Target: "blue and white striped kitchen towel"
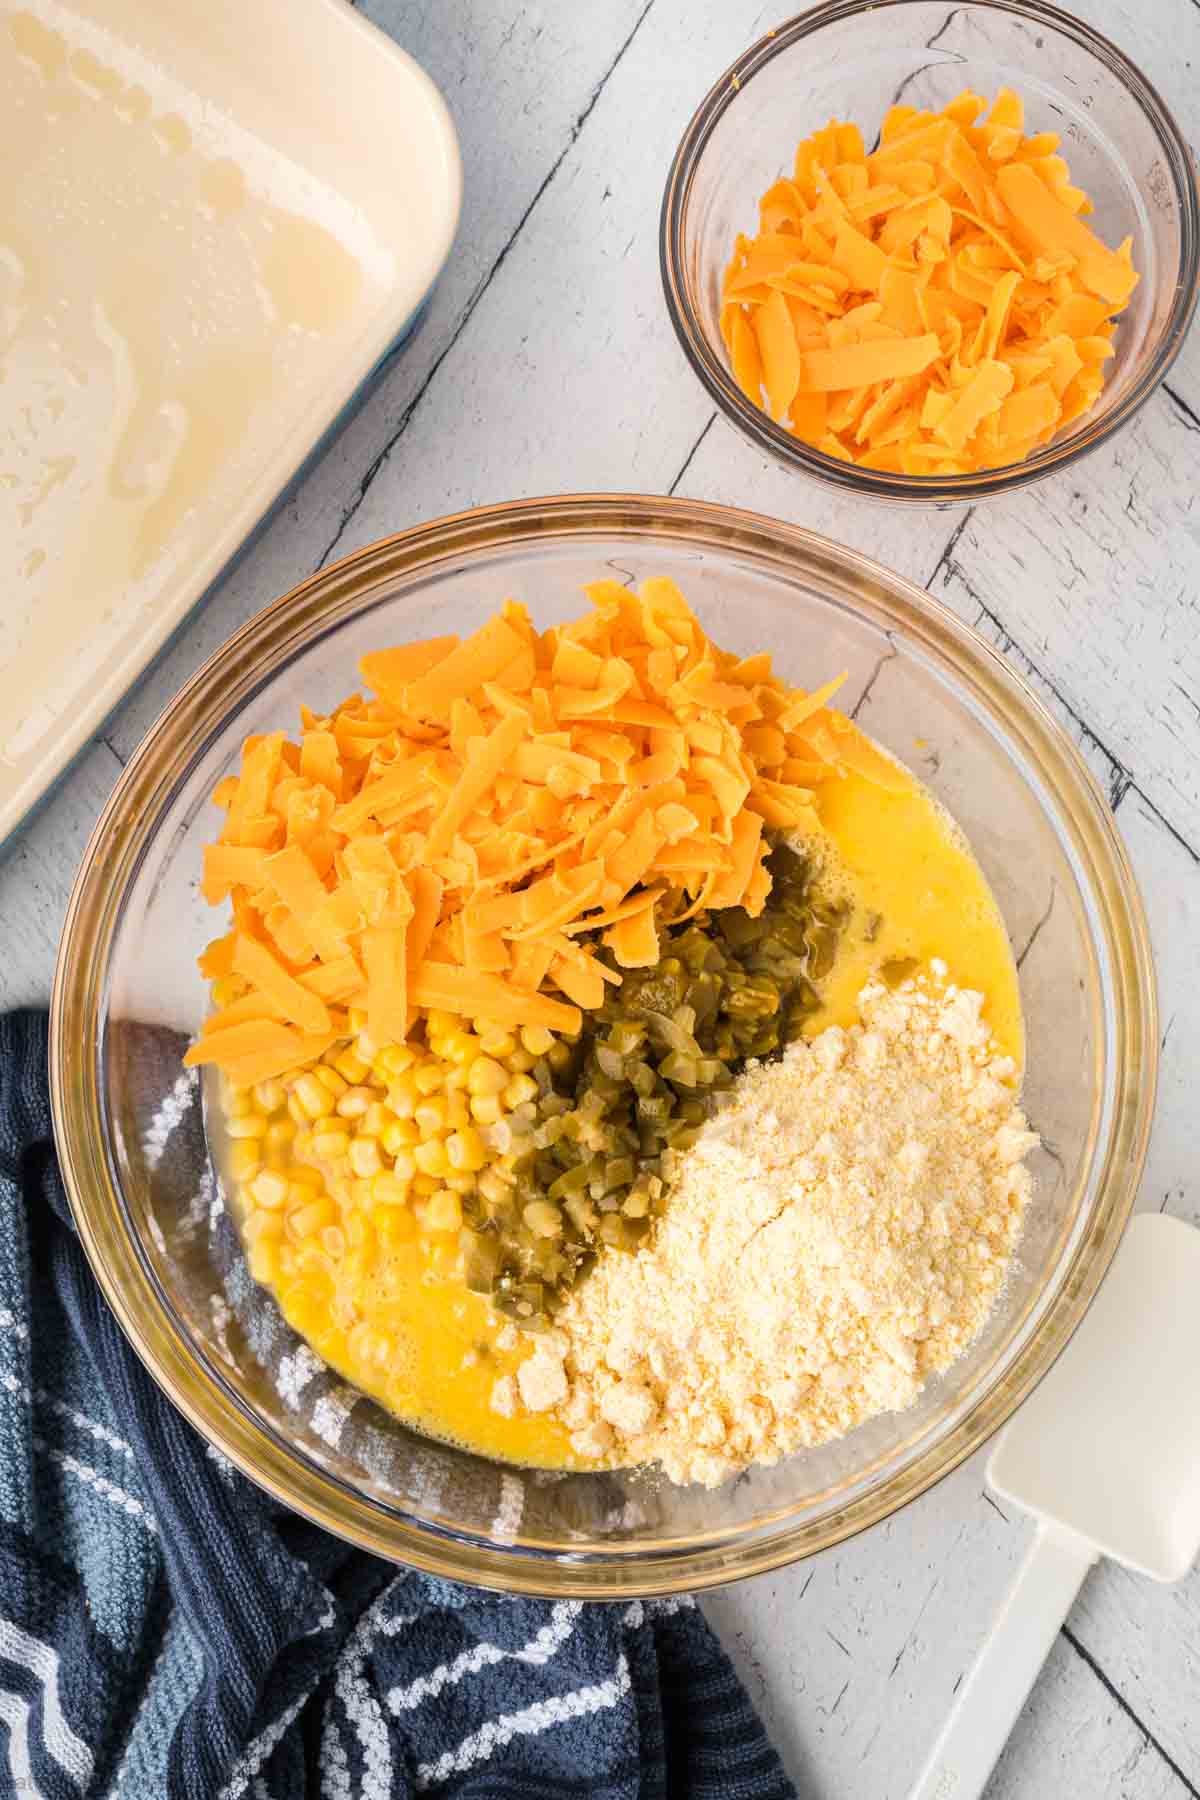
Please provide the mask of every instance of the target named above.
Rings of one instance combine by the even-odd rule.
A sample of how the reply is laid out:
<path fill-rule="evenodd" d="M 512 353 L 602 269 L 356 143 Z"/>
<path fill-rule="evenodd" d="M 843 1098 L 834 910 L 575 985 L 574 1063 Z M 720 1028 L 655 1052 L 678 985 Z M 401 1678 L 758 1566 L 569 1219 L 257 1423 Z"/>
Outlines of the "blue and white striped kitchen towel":
<path fill-rule="evenodd" d="M 508 1800 L 562 1796 L 783 1800 L 795 1793 L 725 1655 L 690 1600 L 586 1605 L 498 1598 L 400 1570 L 352 1549 L 280 1507 L 214 1455 L 151 1383 L 101 1299 L 73 1230 L 51 1142 L 43 1014 L 0 1016 L 0 1793 L 51 1800 L 398 1800 L 414 1792 Z"/>

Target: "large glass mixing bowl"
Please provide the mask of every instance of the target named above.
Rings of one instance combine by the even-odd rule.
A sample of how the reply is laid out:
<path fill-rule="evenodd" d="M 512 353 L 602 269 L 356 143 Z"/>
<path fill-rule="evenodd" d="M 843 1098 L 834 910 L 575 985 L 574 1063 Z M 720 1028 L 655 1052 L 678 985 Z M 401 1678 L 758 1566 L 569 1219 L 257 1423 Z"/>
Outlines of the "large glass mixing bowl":
<path fill-rule="evenodd" d="M 1152 1111 L 1157 1040 L 1152 966 L 1140 900 L 1108 810 L 1075 749 L 1000 657 L 934 600 L 871 562 L 800 529 L 713 505 L 618 496 L 560 498 L 489 508 L 414 528 L 325 570 L 250 621 L 182 690 L 133 757 L 93 835 L 69 907 L 53 1000 L 52 1081 L 58 1143 L 79 1231 L 110 1305 L 162 1388 L 213 1444 L 289 1506 L 381 1555 L 466 1581 L 536 1593 L 612 1597 L 711 1585 L 805 1556 L 887 1516 L 975 1450 L 1050 1366 L 1095 1293 L 1133 1203 Z M 717 641 L 745 653 L 769 648 L 782 675 L 805 686 L 847 668 L 846 703 L 864 727 L 912 766 L 964 827 L 997 898 L 1019 958 L 1027 1031 L 1026 1106 L 1046 1145 L 1017 1265 L 984 1334 L 908 1413 L 883 1415 L 843 1440 L 748 1473 L 716 1491 L 675 1487 L 650 1473 L 550 1474 L 509 1468 L 416 1434 L 320 1367 L 249 1277 L 207 1156 L 196 1089 L 178 1059 L 207 1005 L 194 957 L 222 925 L 197 892 L 202 846 L 215 830 L 209 796 L 249 733 L 294 726 L 301 701 L 325 710 L 356 685 L 355 658 L 367 648 L 478 625 L 508 594 L 522 599 L 540 626 L 582 610 L 581 585 L 600 574 L 631 582 L 653 573 L 674 576 Z"/>

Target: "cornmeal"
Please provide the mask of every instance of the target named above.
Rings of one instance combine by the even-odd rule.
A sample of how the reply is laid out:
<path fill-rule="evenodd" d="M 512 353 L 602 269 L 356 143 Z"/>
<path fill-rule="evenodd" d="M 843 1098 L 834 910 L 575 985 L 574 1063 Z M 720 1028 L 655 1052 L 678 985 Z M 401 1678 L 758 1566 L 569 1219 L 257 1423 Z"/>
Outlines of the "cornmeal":
<path fill-rule="evenodd" d="M 633 1258 L 604 1257 L 559 1312 L 556 1331 L 537 1341 L 530 1377 L 518 1384 L 527 1405 L 550 1394 L 579 1454 L 621 1463 L 658 1461 L 673 1480 L 715 1486 L 742 1468 L 841 1436 L 874 1415 L 911 1406 L 929 1377 L 954 1361 L 981 1328 L 1005 1277 L 1032 1183 L 1022 1160 L 1038 1142 L 1014 1101 L 1014 1062 L 993 1049 L 978 993 L 908 981 L 894 991 L 873 981 L 860 994 L 861 1023 L 792 1045 L 780 1061 L 748 1066 L 727 1109 L 704 1127 L 648 1248 Z"/>

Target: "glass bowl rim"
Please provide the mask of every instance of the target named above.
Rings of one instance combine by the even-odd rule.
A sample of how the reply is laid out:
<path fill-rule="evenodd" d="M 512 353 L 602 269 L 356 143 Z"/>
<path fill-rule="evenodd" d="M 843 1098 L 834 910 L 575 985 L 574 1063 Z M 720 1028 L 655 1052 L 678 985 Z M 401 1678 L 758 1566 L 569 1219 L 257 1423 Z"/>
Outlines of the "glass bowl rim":
<path fill-rule="evenodd" d="M 763 1573 L 833 1545 L 887 1517 L 941 1479 L 991 1435 L 1047 1371 L 1091 1304 L 1131 1212 L 1148 1143 L 1157 1071 L 1157 1004 L 1148 929 L 1131 866 L 1102 794 L 1078 750 L 1002 655 L 940 602 L 876 562 L 804 528 L 719 504 L 622 494 L 543 497 L 478 508 L 411 527 L 320 570 L 251 618 L 207 659 L 155 721 L 125 768 L 90 838 L 68 903 L 51 1002 L 50 1087 L 60 1166 L 80 1238 L 109 1307 L 159 1387 L 206 1439 L 273 1497 L 326 1529 L 384 1558 L 486 1588 L 547 1596 L 610 1599 L 679 1592 Z M 797 1520 L 778 1507 L 756 1524 L 707 1533 L 664 1551 L 543 1545 L 517 1537 L 511 1546 L 411 1517 L 340 1480 L 259 1419 L 188 1341 L 172 1303 L 154 1276 L 107 1154 L 101 1058 L 110 953 L 128 889 L 179 783 L 226 720 L 312 640 L 351 618 L 390 582 L 451 563 L 467 554 L 619 532 L 726 553 L 741 550 L 784 569 L 790 558 L 857 578 L 856 610 L 946 662 L 1012 737 L 1062 811 L 1055 824 L 1086 871 L 1092 900 L 1092 938 L 1102 932 L 1114 1087 L 1107 1138 L 1101 1143 L 1094 1212 L 1059 1275 L 1057 1292 L 1033 1330 L 956 1424 L 883 1483 L 817 1521 Z"/>
<path fill-rule="evenodd" d="M 967 6 L 1018 16 L 1069 37 L 1103 63 L 1139 104 L 1161 144 L 1179 207 L 1181 245 L 1171 309 L 1140 375 L 1118 406 L 1060 443 L 1052 442 L 1021 463 L 957 476 L 913 476 L 870 470 L 842 462 L 801 441 L 749 403 L 715 351 L 693 305 L 685 272 L 684 225 L 691 185 L 701 155 L 720 119 L 743 95 L 753 78 L 778 56 L 830 25 L 858 15 L 927 4 L 929 0 L 827 0 L 757 39 L 714 83 L 687 125 L 668 172 L 660 216 L 659 251 L 661 280 L 668 315 L 687 362 L 723 415 L 761 450 L 793 469 L 853 495 L 919 505 L 966 504 L 1014 491 L 1072 465 L 1105 443 L 1139 411 L 1165 377 L 1182 348 L 1200 293 L 1200 179 L 1186 139 L 1156 88 L 1111 40 L 1046 0 L 967 0 Z"/>

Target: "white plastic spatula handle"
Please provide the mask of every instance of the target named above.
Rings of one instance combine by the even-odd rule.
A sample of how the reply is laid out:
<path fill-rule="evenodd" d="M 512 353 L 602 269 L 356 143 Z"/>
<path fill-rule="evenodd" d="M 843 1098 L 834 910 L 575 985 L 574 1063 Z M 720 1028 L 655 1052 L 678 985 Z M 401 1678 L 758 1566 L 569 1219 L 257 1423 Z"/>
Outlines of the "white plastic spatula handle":
<path fill-rule="evenodd" d="M 932 1753 L 910 1794 L 910 1800 L 978 1800 L 991 1772 L 1097 1551 L 1085 1540 L 1054 1525 L 1042 1523 L 1007 1598 L 973 1666 L 959 1690 L 952 1709 Z"/>

